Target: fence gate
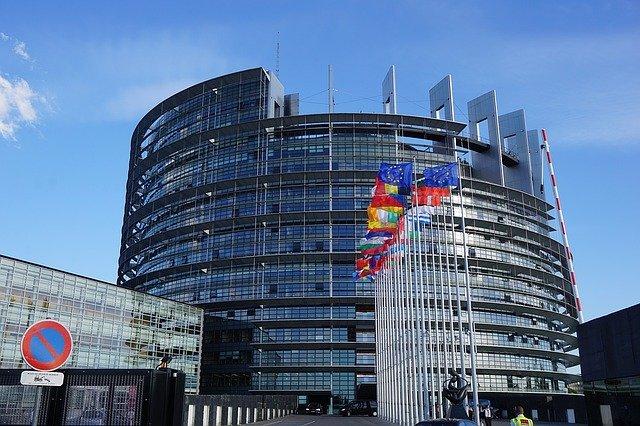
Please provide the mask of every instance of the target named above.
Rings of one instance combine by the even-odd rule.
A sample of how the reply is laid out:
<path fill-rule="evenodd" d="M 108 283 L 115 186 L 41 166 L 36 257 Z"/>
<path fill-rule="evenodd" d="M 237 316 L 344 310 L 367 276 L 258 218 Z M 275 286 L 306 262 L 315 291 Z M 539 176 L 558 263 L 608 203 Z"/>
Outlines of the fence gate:
<path fill-rule="evenodd" d="M 39 412 L 34 414 L 37 388 L 33 386 L 24 386 L 20 384 L 20 375 L 23 370 L 0 370 L 0 424 L 23 425 L 31 425 L 35 414 L 39 425 L 152 425 L 166 425 L 181 424 L 184 395 L 184 373 L 171 369 L 151 370 L 79 369 L 58 370 L 64 373 L 64 384 L 60 387 L 42 387 L 42 396 Z"/>

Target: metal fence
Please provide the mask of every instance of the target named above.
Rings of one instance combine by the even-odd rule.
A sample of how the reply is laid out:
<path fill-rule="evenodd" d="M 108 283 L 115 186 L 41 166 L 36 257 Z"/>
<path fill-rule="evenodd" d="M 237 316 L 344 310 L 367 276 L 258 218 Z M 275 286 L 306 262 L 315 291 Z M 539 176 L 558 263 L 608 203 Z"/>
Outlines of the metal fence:
<path fill-rule="evenodd" d="M 180 425 L 182 421 L 182 407 L 184 399 L 184 373 L 174 370 L 92 370 L 76 369 L 60 370 L 65 376 L 63 385 L 59 387 L 44 387 L 24 386 L 20 384 L 20 375 L 23 370 L 9 369 L 0 371 L 0 424 L 23 425 L 31 425 L 37 415 L 37 424 L 84 425 Z M 38 389 L 41 391 L 39 408 L 35 409 Z"/>
<path fill-rule="evenodd" d="M 187 395 L 185 399 L 183 421 L 183 426 L 213 426 L 247 424 L 259 421 L 277 418 L 294 413 L 297 407 L 297 397 L 293 395 Z"/>

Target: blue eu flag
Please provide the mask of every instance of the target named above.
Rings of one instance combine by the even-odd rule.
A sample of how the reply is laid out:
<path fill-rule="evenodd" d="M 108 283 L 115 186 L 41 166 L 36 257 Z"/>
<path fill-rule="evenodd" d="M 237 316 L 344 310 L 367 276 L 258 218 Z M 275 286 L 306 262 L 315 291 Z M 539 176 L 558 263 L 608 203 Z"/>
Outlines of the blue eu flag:
<path fill-rule="evenodd" d="M 428 168 L 424 170 L 424 186 L 431 187 L 442 187 L 459 186 L 459 176 L 457 163 L 450 163 L 445 165 Z"/>
<path fill-rule="evenodd" d="M 412 163 L 403 163 L 397 164 L 381 163 L 378 174 L 378 178 L 385 183 L 398 186 L 398 190 L 410 190 L 412 183 L 412 179 L 413 167 Z"/>

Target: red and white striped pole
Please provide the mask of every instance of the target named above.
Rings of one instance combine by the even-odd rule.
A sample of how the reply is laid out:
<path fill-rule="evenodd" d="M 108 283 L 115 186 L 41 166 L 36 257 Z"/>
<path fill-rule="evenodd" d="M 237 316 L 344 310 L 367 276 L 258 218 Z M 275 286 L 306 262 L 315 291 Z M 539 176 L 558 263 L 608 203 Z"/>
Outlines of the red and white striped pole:
<path fill-rule="evenodd" d="M 563 212 L 561 206 L 557 182 L 557 180 L 554 169 L 548 140 L 546 130 L 541 129 L 544 147 L 549 167 L 550 174 L 558 215 L 558 219 L 560 224 L 568 267 L 569 268 L 571 281 L 573 288 L 579 322 L 582 323 L 583 321 L 582 305 L 581 305 L 573 263 L 573 255 L 569 243 L 567 233 L 567 229 L 565 224 Z"/>

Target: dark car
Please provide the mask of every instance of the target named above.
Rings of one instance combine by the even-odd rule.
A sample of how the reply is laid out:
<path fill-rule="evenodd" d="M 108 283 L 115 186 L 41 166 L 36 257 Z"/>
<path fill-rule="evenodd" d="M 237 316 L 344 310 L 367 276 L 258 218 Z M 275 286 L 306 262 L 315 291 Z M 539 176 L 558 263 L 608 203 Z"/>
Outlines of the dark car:
<path fill-rule="evenodd" d="M 435 420 L 422 421 L 416 424 L 416 426 L 476 426 L 475 422 L 470 420 L 456 419 L 439 419 Z"/>
<path fill-rule="evenodd" d="M 339 413 L 343 416 L 377 416 L 378 412 L 377 401 L 369 400 L 356 400 L 351 402 L 340 410 Z"/>
<path fill-rule="evenodd" d="M 310 403 L 305 407 L 304 412 L 307 414 L 321 415 L 324 411 L 323 407 L 320 403 Z"/>

